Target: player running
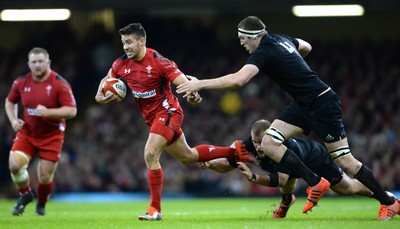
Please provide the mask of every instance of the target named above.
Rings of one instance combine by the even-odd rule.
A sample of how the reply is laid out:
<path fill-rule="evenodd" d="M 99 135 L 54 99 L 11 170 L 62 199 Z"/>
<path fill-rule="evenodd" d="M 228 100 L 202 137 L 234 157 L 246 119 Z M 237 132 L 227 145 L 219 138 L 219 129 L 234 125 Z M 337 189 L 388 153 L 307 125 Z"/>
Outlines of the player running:
<path fill-rule="evenodd" d="M 148 171 L 148 183 L 150 191 L 150 206 L 145 214 L 138 216 L 139 220 L 162 220 L 161 207 L 161 200 L 164 176 L 162 167 L 159 161 L 162 152 L 165 150 L 181 162 L 186 165 L 197 162 L 206 161 L 213 159 L 222 157 L 231 158 L 236 158 L 236 150 L 225 151 L 227 150 L 220 151 L 217 149 L 210 151 L 208 145 L 201 145 L 194 148 L 189 147 L 185 139 L 184 133 L 181 128 L 184 114 L 178 99 L 171 91 L 171 84 L 178 85 L 188 81 L 186 77 L 179 69 L 175 63 L 161 55 L 160 53 L 153 49 L 146 47 L 146 32 L 140 23 L 132 23 L 119 30 L 121 36 L 121 40 L 125 54 L 116 60 L 114 62 L 108 73 L 101 81 L 95 98 L 98 103 L 104 104 L 121 101 L 121 98 L 112 94 L 106 96 L 102 93 L 101 86 L 104 80 L 111 77 L 118 78 L 125 80 L 137 103 L 140 111 L 145 121 L 150 127 L 150 132 L 144 150 L 144 157 Z M 198 103 L 202 100 L 198 93 L 194 93 L 187 98 L 190 103 Z"/>
<path fill-rule="evenodd" d="M 66 120 L 75 117 L 77 113 L 75 98 L 68 82 L 57 73 L 51 70 L 50 65 L 49 53 L 43 48 L 35 47 L 28 53 L 28 65 L 30 69 L 30 73 L 16 79 L 13 84 L 5 102 L 5 108 L 7 116 L 13 128 L 17 133 L 10 151 L 9 160 L 9 168 L 11 172 L 11 177 L 18 189 L 20 197 L 12 212 L 13 215 L 18 216 L 22 214 L 26 206 L 35 198 L 29 183 L 29 176 L 27 168 L 33 156 L 37 154 L 39 158 L 38 175 L 36 215 L 42 216 L 45 215 L 45 206 L 52 192 L 54 185 L 54 175 L 60 158 L 66 126 Z M 24 107 L 23 114 L 23 119 L 18 118 L 18 104 L 20 101 Z"/>

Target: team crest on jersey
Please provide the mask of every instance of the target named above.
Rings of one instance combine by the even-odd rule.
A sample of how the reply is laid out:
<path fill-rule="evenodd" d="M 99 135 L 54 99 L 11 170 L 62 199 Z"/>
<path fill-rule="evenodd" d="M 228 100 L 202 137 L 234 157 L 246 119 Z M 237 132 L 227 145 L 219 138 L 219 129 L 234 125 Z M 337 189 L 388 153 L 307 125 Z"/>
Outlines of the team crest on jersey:
<path fill-rule="evenodd" d="M 151 76 L 151 72 L 152 68 L 150 65 L 146 67 L 147 73 L 149 77 Z"/>
<path fill-rule="evenodd" d="M 47 92 L 47 96 L 50 96 L 51 94 L 52 86 L 50 85 L 49 84 L 46 88 Z"/>

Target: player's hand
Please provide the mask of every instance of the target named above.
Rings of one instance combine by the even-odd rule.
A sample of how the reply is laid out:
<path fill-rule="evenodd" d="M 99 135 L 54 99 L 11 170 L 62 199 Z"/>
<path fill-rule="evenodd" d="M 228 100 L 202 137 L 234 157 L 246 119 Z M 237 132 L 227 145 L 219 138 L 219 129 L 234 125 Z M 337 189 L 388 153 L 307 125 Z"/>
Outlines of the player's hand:
<path fill-rule="evenodd" d="M 206 161 L 207 162 L 198 162 L 199 167 L 203 169 L 209 169 L 210 167 L 210 162 Z"/>
<path fill-rule="evenodd" d="M 101 92 L 98 92 L 95 97 L 96 102 L 101 104 L 105 104 L 119 102 L 122 100 L 120 97 L 114 94 L 110 94 L 106 96 Z"/>
<path fill-rule="evenodd" d="M 198 92 L 194 92 L 196 93 L 193 93 L 186 97 L 186 98 L 188 102 L 188 103 L 193 104 L 197 104 L 201 102 L 202 100 L 202 98 Z"/>
<path fill-rule="evenodd" d="M 238 167 L 243 175 L 249 180 L 251 179 L 253 173 L 252 172 L 245 163 L 241 162 L 237 162 L 238 166 Z"/>
<path fill-rule="evenodd" d="M 49 115 L 49 113 L 48 108 L 40 104 L 38 105 L 37 106 L 35 110 L 36 110 L 36 115 L 40 117 L 48 117 Z"/>
<path fill-rule="evenodd" d="M 197 77 L 187 75 L 186 77 L 190 80 L 190 81 L 183 83 L 177 86 L 177 93 L 180 94 L 184 94 L 183 97 L 185 98 L 196 92 L 200 91 L 201 89 L 200 81 L 196 78 Z"/>
<path fill-rule="evenodd" d="M 19 131 L 21 129 L 25 123 L 22 119 L 17 119 L 15 120 L 11 123 L 12 127 L 15 132 Z"/>

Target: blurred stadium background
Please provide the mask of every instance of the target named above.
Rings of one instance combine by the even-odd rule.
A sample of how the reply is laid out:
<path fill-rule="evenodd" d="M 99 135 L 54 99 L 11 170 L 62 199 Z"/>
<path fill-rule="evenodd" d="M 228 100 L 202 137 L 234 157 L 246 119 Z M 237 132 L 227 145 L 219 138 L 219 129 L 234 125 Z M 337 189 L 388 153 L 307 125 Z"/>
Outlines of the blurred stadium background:
<path fill-rule="evenodd" d="M 0 21 L 0 97 L 4 101 L 13 80 L 18 76 L 27 72 L 27 53 L 33 46 L 41 46 L 49 50 L 52 63 L 52 69 L 62 74 L 72 85 L 78 104 L 78 117 L 68 121 L 66 140 L 55 180 L 55 196 L 68 193 L 147 193 L 146 170 L 142 152 L 148 131 L 131 96 L 119 104 L 107 105 L 96 105 L 94 98 L 99 81 L 106 73 L 114 60 L 123 54 L 118 29 L 132 22 L 141 22 L 148 33 L 147 45 L 155 49 L 176 62 L 184 73 L 202 78 L 210 78 L 234 71 L 241 67 L 248 56 L 237 40 L 236 24 L 245 16 L 256 15 L 264 21 L 270 33 L 284 33 L 305 39 L 313 45 L 313 50 L 307 58 L 309 64 L 342 98 L 344 119 L 353 154 L 372 169 L 381 184 L 388 190 L 400 190 L 400 89 L 400 31 L 397 24 L 400 20 L 400 2 L 395 0 L 366 0 L 361 2 L 365 9 L 365 15 L 360 17 L 331 17 L 297 18 L 290 12 L 295 1 L 283 0 L 202 0 L 194 1 L 162 0 L 132 1 L 118 0 L 30 1 L 15 0 L 0 2 L 0 9 L 43 8 L 69 8 L 72 16 L 66 21 L 18 22 Z M 203 103 L 194 107 L 181 100 L 185 111 L 184 130 L 190 146 L 206 143 L 229 146 L 233 140 L 246 137 L 253 122 L 260 118 L 273 119 L 291 99 L 265 77 L 257 77 L 241 90 L 223 91 L 205 91 L 201 93 L 204 99 Z M 179 195 L 224 196 L 277 195 L 276 189 L 252 185 L 237 172 L 223 175 L 210 171 L 202 171 L 196 165 L 185 167 L 165 152 L 162 157 L 165 179 L 164 193 Z M 8 169 L 8 155 L 14 134 L 5 114 L 3 104 L 0 109 L 0 198 L 16 197 L 17 192 L 11 181 Z M 353 3 L 360 1 L 310 1 L 296 1 L 296 4 Z M 32 161 L 30 172 L 32 187 L 36 187 L 36 161 Z M 297 191 L 299 195 L 306 193 L 304 183 L 300 182 Z"/>

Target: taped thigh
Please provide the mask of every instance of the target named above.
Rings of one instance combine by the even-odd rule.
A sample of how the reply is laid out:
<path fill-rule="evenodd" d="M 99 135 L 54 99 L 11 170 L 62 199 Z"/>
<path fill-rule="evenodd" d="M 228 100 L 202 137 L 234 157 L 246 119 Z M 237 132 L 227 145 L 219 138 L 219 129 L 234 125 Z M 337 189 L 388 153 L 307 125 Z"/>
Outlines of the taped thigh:
<path fill-rule="evenodd" d="M 285 140 L 285 138 L 283 134 L 277 129 L 273 127 L 268 128 L 265 132 L 265 134 L 271 137 L 275 142 L 279 143 L 283 143 Z"/>
<path fill-rule="evenodd" d="M 330 152 L 330 155 L 333 160 L 334 158 L 334 160 L 338 158 L 346 155 L 351 154 L 350 150 L 348 146 L 344 146 L 346 147 L 341 147 Z"/>

